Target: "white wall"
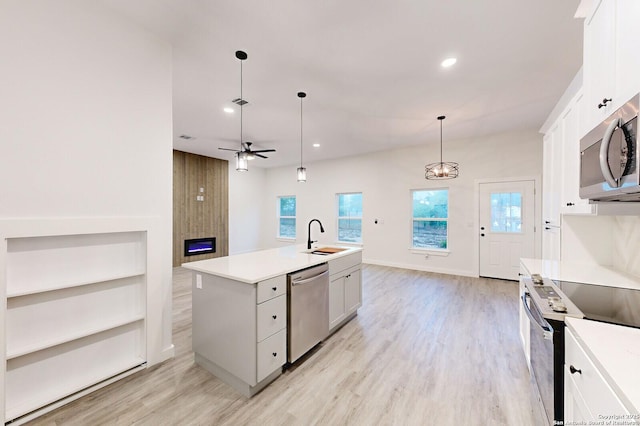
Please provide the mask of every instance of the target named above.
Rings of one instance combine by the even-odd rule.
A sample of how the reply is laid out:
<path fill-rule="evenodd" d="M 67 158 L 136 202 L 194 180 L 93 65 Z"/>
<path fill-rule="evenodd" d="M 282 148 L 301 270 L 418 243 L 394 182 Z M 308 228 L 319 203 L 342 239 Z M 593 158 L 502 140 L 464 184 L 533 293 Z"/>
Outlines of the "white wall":
<path fill-rule="evenodd" d="M 614 218 L 613 233 L 613 255 L 612 264 L 615 269 L 623 271 L 640 278 L 640 216 L 618 216 Z"/>
<path fill-rule="evenodd" d="M 149 237 L 149 247 L 158 261 L 147 266 L 148 277 L 158 277 L 146 283 L 152 296 L 148 307 L 148 330 L 157 346 L 150 347 L 148 357 L 151 363 L 160 361 L 173 353 L 171 339 L 172 137 L 171 50 L 169 45 L 95 4 L 78 0 L 41 1 L 25 0 L 2 1 L 0 17 L 0 55 L 3 59 L 0 69 L 1 164 L 0 173 L 0 220 L 35 218 L 50 219 L 76 217 L 153 217 L 159 230 Z"/>
<path fill-rule="evenodd" d="M 313 218 L 321 219 L 326 231 L 323 235 L 315 224 L 312 230 L 313 238 L 325 244 L 336 243 L 335 194 L 341 192 L 363 192 L 363 236 L 364 258 L 365 262 L 417 269 L 473 276 L 478 274 L 477 219 L 477 202 L 476 198 L 477 179 L 541 176 L 542 152 L 541 135 L 535 131 L 525 131 L 457 141 L 444 141 L 444 160 L 460 162 L 460 177 L 454 180 L 440 181 L 426 181 L 424 177 L 424 164 L 439 160 L 439 141 L 432 141 L 429 145 L 376 153 L 324 162 L 305 164 L 308 170 L 308 180 L 305 184 L 296 182 L 295 166 L 266 170 L 262 206 L 260 214 L 261 241 L 255 248 L 274 247 L 288 243 L 276 240 L 276 197 L 280 195 L 295 195 L 297 199 L 297 243 L 306 242 L 308 221 Z M 450 231 L 449 238 L 451 254 L 447 257 L 417 255 L 410 252 L 410 189 L 450 187 Z M 232 227 L 237 229 L 238 212 L 230 214 Z M 537 255 L 541 239 L 537 236 Z M 245 205 L 244 209 L 255 208 L 255 205 Z M 373 224 L 376 218 L 384 223 Z M 536 213 L 540 211 L 538 198 Z"/>
<path fill-rule="evenodd" d="M 571 262 L 587 262 L 607 266 L 613 266 L 613 260 L 614 234 L 615 216 L 563 215 L 562 220 L 562 227 L 561 260 Z"/>
<path fill-rule="evenodd" d="M 264 197 L 266 185 L 266 171 L 250 163 L 248 172 L 236 172 L 234 163 L 230 161 L 229 168 L 229 254 L 233 255 L 265 248 L 262 244 L 261 232 L 264 225 Z"/>

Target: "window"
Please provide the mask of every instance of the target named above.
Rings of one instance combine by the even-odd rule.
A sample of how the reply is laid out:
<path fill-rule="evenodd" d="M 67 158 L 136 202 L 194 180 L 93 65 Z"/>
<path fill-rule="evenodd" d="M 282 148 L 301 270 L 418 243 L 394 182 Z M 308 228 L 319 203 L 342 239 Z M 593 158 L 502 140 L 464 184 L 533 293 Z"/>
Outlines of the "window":
<path fill-rule="evenodd" d="M 282 196 L 278 198 L 278 238 L 295 239 L 296 237 L 296 200 L 295 196 Z"/>
<path fill-rule="evenodd" d="M 412 190 L 412 247 L 419 249 L 439 249 L 444 250 L 448 249 L 448 189 L 441 189 L 437 190 Z"/>
<path fill-rule="evenodd" d="M 491 193 L 491 231 L 495 232 L 518 233 L 522 233 L 522 194 L 519 192 L 503 192 L 499 193 Z"/>
<path fill-rule="evenodd" d="M 338 214 L 337 220 L 338 226 L 337 238 L 339 242 L 358 243 L 362 243 L 362 193 L 345 193 L 341 194 L 337 194 Z"/>

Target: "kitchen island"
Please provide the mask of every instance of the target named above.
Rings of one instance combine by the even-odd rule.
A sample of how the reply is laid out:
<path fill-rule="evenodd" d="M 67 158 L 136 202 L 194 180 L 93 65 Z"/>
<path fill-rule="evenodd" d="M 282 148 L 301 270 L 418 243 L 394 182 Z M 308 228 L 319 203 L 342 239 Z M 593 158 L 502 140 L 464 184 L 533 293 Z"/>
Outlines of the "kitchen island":
<path fill-rule="evenodd" d="M 329 264 L 329 333 L 333 332 L 356 315 L 361 303 L 361 276 L 362 248 L 342 247 L 342 251 L 325 255 L 313 254 L 302 245 L 292 245 L 278 248 L 186 263 L 181 266 L 192 270 L 193 349 L 197 363 L 247 397 L 253 396 L 280 375 L 287 360 L 287 274 L 325 263 Z"/>

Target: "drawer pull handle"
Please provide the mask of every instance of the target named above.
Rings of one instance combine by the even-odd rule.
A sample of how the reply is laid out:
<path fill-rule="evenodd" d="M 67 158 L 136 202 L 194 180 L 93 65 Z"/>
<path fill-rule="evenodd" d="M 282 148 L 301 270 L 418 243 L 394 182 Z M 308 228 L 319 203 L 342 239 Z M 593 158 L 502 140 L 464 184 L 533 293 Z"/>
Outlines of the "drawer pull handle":
<path fill-rule="evenodd" d="M 274 315 L 271 317 L 275 320 L 277 317 L 277 315 Z"/>
<path fill-rule="evenodd" d="M 277 287 L 272 287 L 273 292 L 274 291 L 277 291 Z"/>
<path fill-rule="evenodd" d="M 274 358 L 275 357 L 277 356 L 277 352 L 273 352 L 272 354 Z"/>
<path fill-rule="evenodd" d="M 570 370 L 571 374 L 573 374 L 577 373 L 582 374 L 582 373 L 581 369 L 577 369 L 572 365 L 570 365 Z"/>

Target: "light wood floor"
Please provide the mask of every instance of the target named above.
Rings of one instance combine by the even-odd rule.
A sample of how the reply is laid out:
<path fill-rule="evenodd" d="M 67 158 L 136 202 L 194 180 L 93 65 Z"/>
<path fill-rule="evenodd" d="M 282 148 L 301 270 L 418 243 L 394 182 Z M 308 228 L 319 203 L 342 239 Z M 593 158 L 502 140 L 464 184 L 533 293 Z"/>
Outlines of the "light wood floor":
<path fill-rule="evenodd" d="M 263 391 L 251 399 L 246 399 L 194 363 L 191 348 L 191 304 L 190 271 L 174 268 L 174 319 L 173 338 L 177 357 L 95 392 L 33 421 L 33 425 L 325 425 L 533 425 L 527 367 L 519 345 L 517 284 L 513 282 L 452 276 L 367 265 L 363 265 L 363 304 L 358 316 L 333 335 L 302 362 L 288 370 Z"/>

